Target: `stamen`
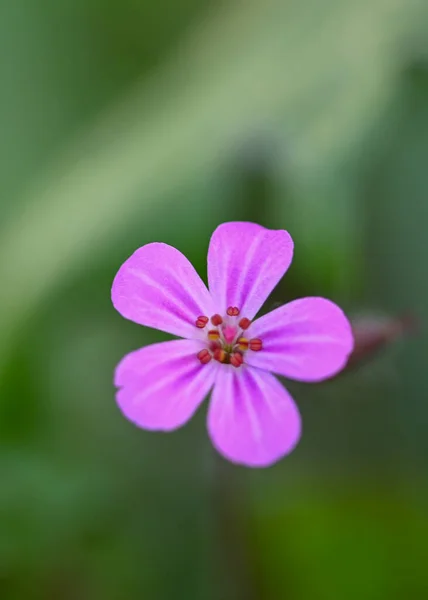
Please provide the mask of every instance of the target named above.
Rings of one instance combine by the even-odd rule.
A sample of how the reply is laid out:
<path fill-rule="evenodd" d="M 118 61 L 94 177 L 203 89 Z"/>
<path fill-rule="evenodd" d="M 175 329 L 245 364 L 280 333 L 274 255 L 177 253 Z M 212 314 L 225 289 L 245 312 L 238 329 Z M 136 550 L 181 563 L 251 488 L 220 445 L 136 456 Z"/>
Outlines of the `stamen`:
<path fill-rule="evenodd" d="M 214 326 L 218 326 L 222 324 L 223 323 L 223 319 L 222 318 L 219 314 L 216 314 L 211 317 L 211 322 Z"/>
<path fill-rule="evenodd" d="M 210 330 L 208 333 L 208 339 L 211 341 L 216 341 L 220 338 L 220 334 L 218 330 Z"/>
<path fill-rule="evenodd" d="M 207 364 L 212 359 L 212 355 L 210 353 L 207 349 L 202 349 L 197 355 L 197 357 L 202 364 Z"/>
<path fill-rule="evenodd" d="M 244 337 L 240 337 L 237 341 L 238 346 L 240 350 L 244 351 L 248 349 L 249 347 L 249 341 L 248 339 Z"/>
<path fill-rule="evenodd" d="M 225 362 L 227 357 L 227 353 L 221 348 L 217 348 L 214 352 L 213 356 L 215 360 L 216 360 L 222 363 Z"/>
<path fill-rule="evenodd" d="M 208 317 L 204 316 L 199 316 L 196 321 L 195 323 L 196 327 L 201 328 L 201 329 L 205 327 L 209 320 Z"/>
<path fill-rule="evenodd" d="M 245 330 L 249 328 L 251 324 L 251 322 L 248 318 L 244 317 L 239 322 L 239 327 L 243 330 Z"/>
<path fill-rule="evenodd" d="M 236 368 L 237 368 L 242 365 L 244 361 L 243 358 L 242 354 L 238 352 L 234 352 L 230 357 L 230 363 Z"/>
<path fill-rule="evenodd" d="M 238 316 L 240 313 L 240 311 L 238 307 L 234 307 L 230 306 L 232 307 L 228 307 L 227 311 L 226 311 L 229 316 Z"/>
<path fill-rule="evenodd" d="M 214 352 L 217 348 L 221 348 L 222 346 L 221 340 L 216 340 L 218 341 L 210 342 L 209 347 L 212 352 Z"/>
<path fill-rule="evenodd" d="M 261 340 L 257 338 L 254 338 L 250 340 L 249 345 L 250 350 L 257 351 L 263 350 L 262 349 L 262 342 Z"/>

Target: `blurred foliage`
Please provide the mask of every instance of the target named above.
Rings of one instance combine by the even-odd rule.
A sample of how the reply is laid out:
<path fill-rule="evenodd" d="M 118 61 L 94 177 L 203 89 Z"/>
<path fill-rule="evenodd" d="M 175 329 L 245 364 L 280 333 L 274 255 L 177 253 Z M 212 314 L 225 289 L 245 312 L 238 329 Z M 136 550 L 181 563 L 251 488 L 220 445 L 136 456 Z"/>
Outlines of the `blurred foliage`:
<path fill-rule="evenodd" d="M 7 600 L 167 598 L 246 599 L 243 577 L 257 599 L 423 598 L 426 594 L 425 543 L 427 532 L 427 379 L 424 359 L 428 351 L 424 320 L 428 298 L 426 229 L 428 225 L 428 4 L 423 0 L 250 0 L 233 2 L 112 0 L 2 0 L 0 7 L 1 136 L 0 267 L 0 598 Z M 291 231 L 297 245 L 294 265 L 271 299 L 273 303 L 306 294 L 329 295 L 351 312 L 372 309 L 393 313 L 407 310 L 420 316 L 422 333 L 416 340 L 400 342 L 368 365 L 319 386 L 289 385 L 302 411 L 306 433 L 295 453 L 267 472 L 244 471 L 228 465 L 224 487 L 215 489 L 218 467 L 205 432 L 203 409 L 186 428 L 168 436 L 135 430 L 117 411 L 111 380 L 115 364 L 127 351 L 163 338 L 123 320 L 110 307 L 110 285 L 117 268 L 136 247 L 153 240 L 167 241 L 186 253 L 204 276 L 207 239 L 216 224 L 231 219 L 247 219 Z M 218 536 L 222 514 L 217 505 L 223 494 L 232 498 L 230 521 L 241 525 Z M 234 536 L 244 535 L 246 567 L 233 560 Z"/>

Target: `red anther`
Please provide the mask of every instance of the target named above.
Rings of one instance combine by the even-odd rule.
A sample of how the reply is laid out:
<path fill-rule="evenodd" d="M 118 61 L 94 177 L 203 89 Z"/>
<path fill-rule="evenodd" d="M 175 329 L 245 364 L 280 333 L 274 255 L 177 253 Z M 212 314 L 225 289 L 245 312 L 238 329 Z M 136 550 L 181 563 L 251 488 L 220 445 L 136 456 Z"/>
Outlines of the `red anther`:
<path fill-rule="evenodd" d="M 218 326 L 222 324 L 223 323 L 223 319 L 222 318 L 219 314 L 216 314 L 211 317 L 211 322 L 214 326 Z"/>
<path fill-rule="evenodd" d="M 208 322 L 209 321 L 208 317 L 204 316 L 199 316 L 196 321 L 195 323 L 196 327 L 200 328 L 204 328 Z"/>
<path fill-rule="evenodd" d="M 260 339 L 256 338 L 250 340 L 249 345 L 250 350 L 257 351 L 263 350 L 262 349 L 262 342 Z"/>
<path fill-rule="evenodd" d="M 239 327 L 243 330 L 245 330 L 249 328 L 251 324 L 251 322 L 248 318 L 244 317 L 239 322 Z"/>
<path fill-rule="evenodd" d="M 216 341 L 220 338 L 220 334 L 218 330 L 210 330 L 208 333 L 208 339 L 211 341 Z"/>
<path fill-rule="evenodd" d="M 226 311 L 229 316 L 237 316 L 241 313 L 240 312 L 239 308 L 230 306 L 231 307 L 228 307 L 227 311 Z"/>
<path fill-rule="evenodd" d="M 215 360 L 222 363 L 225 362 L 227 355 L 227 353 L 221 348 L 217 348 L 214 352 L 213 356 Z"/>
<path fill-rule="evenodd" d="M 230 357 L 230 363 L 236 368 L 237 368 L 242 365 L 244 361 L 243 358 L 242 354 L 238 352 L 234 352 Z"/>
<path fill-rule="evenodd" d="M 209 347 L 209 349 L 213 352 L 218 348 L 222 348 L 221 341 L 213 341 L 215 342 L 210 342 Z"/>
<path fill-rule="evenodd" d="M 240 337 L 237 341 L 238 346 L 240 350 L 244 351 L 248 349 L 249 347 L 249 341 L 248 339 L 244 337 Z"/>
<path fill-rule="evenodd" d="M 212 355 L 210 353 L 207 349 L 202 349 L 197 355 L 197 357 L 202 364 L 207 364 L 212 359 Z"/>

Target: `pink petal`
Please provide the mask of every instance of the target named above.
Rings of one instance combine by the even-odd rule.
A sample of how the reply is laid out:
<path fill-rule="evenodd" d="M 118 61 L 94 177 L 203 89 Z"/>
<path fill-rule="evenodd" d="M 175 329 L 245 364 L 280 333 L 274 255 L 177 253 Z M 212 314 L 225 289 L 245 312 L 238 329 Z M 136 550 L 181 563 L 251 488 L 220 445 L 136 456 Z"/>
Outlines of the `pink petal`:
<path fill-rule="evenodd" d="M 213 443 L 219 452 L 232 462 L 249 466 L 258 467 L 271 465 L 288 453 L 292 451 L 300 438 L 301 430 L 301 422 L 298 410 L 293 400 L 286 390 L 272 374 L 255 369 L 245 368 L 235 369 L 230 366 L 223 366 L 218 373 L 209 409 L 208 420 L 208 428 Z"/>
<path fill-rule="evenodd" d="M 115 375 L 115 385 L 120 388 L 116 396 L 119 407 L 126 417 L 140 427 L 153 430 L 172 430 L 181 426 L 189 420 L 208 393 L 213 385 L 215 374 L 219 364 L 214 361 L 205 365 L 200 363 L 196 355 L 205 346 L 197 341 L 185 340 L 176 340 L 147 346 L 124 357 L 117 367 Z"/>
<path fill-rule="evenodd" d="M 241 222 L 232 222 L 220 225 L 214 232 L 211 238 L 208 254 L 208 274 L 209 288 L 217 307 L 217 312 L 223 314 L 229 306 L 235 306 L 239 308 L 243 317 L 253 318 L 286 271 L 291 263 L 293 252 L 293 242 L 289 234 L 283 230 L 270 230 L 253 223 Z"/>
<path fill-rule="evenodd" d="M 209 292 L 191 264 L 183 254 L 171 246 L 161 243 L 152 243 L 139 248 L 120 268 L 114 280 L 112 288 L 112 303 L 122 316 L 139 324 L 161 330 L 181 337 L 196 338 L 201 337 L 201 332 L 195 325 L 196 318 L 203 315 L 210 316 L 215 312 Z"/>
<path fill-rule="evenodd" d="M 336 374 L 344 367 L 353 348 L 353 336 L 350 324 L 343 312 L 336 304 L 324 298 L 308 297 L 291 302 L 271 312 L 257 320 L 252 324 L 247 337 L 254 337 L 262 339 L 263 349 L 258 352 L 247 351 L 245 359 L 248 364 L 277 373 L 292 379 L 310 382 L 323 380 Z"/>

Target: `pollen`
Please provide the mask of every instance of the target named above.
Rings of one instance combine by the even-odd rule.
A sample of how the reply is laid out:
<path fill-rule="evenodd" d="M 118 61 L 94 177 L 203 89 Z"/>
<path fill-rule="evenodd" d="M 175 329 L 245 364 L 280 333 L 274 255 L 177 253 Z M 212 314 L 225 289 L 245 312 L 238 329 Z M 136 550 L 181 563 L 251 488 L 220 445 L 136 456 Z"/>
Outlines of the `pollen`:
<path fill-rule="evenodd" d="M 239 349 L 239 350 L 244 351 L 248 349 L 249 347 L 249 341 L 248 339 L 244 337 L 240 337 L 237 342 Z"/>
<path fill-rule="evenodd" d="M 234 307 L 230 306 L 227 310 L 227 315 L 232 316 L 238 316 L 240 313 L 240 311 L 238 307 Z"/>
<path fill-rule="evenodd" d="M 254 351 L 258 351 L 262 350 L 262 341 L 258 338 L 254 338 L 250 340 L 249 345 L 250 350 Z"/>
<path fill-rule="evenodd" d="M 211 341 L 216 341 L 220 338 L 220 334 L 218 330 L 214 329 L 216 330 L 210 330 L 208 333 L 208 339 Z"/>
<path fill-rule="evenodd" d="M 221 348 L 217 348 L 214 352 L 213 356 L 215 360 L 222 363 L 226 362 L 226 360 L 228 356 L 225 350 Z"/>
<path fill-rule="evenodd" d="M 196 327 L 201 328 L 201 329 L 205 327 L 209 320 L 208 317 L 204 316 L 199 316 L 196 321 L 195 323 Z"/>
<path fill-rule="evenodd" d="M 211 354 L 207 349 L 202 349 L 197 355 L 197 357 L 202 364 L 207 364 L 212 359 L 212 355 Z"/>

